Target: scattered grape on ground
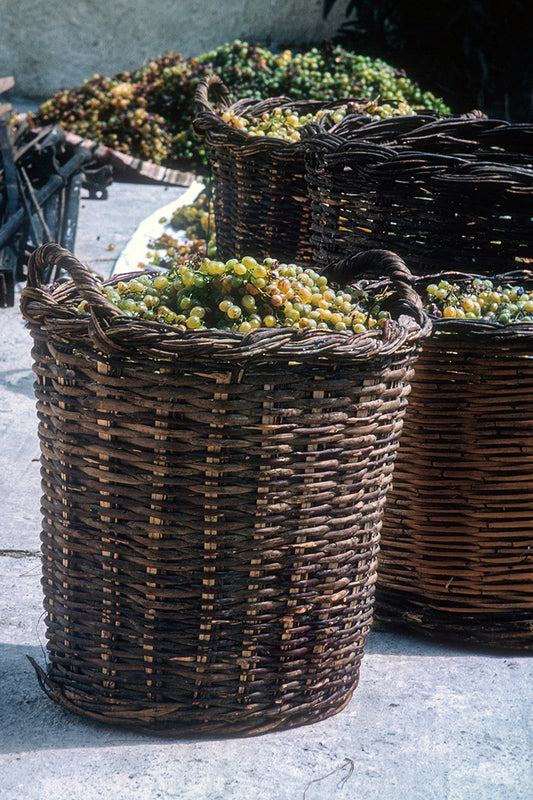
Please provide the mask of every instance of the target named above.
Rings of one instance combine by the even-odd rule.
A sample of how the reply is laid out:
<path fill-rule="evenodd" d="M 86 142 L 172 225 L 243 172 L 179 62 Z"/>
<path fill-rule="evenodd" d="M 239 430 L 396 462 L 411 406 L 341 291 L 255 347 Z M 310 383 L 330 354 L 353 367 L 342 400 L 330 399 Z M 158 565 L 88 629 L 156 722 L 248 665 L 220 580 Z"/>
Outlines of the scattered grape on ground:
<path fill-rule="evenodd" d="M 171 226 L 176 230 L 185 230 L 186 236 L 192 240 L 202 238 L 209 238 L 214 229 L 214 206 L 213 199 L 209 191 L 204 189 L 190 205 L 180 206 L 173 212 L 170 221 Z"/>
<path fill-rule="evenodd" d="M 172 212 L 170 220 L 162 219 L 163 223 L 167 222 L 174 231 L 184 232 L 186 239 L 179 239 L 167 232 L 154 239 L 148 246 L 149 251 L 146 258 L 146 263 L 141 262 L 141 268 L 151 267 L 166 268 L 189 261 L 194 256 L 213 258 L 216 256 L 216 239 L 213 200 L 209 189 L 204 189 L 191 204 L 184 206 L 179 206 Z"/>

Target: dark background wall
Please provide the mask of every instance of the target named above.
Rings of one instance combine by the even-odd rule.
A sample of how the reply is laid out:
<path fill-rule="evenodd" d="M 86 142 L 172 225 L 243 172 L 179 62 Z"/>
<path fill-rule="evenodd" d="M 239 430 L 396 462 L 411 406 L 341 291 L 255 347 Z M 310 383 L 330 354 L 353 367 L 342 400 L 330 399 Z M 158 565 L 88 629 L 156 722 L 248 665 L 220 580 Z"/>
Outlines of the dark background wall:
<path fill-rule="evenodd" d="M 514 122 L 533 120 L 533 0 L 323 0 L 323 11 L 325 18 L 343 8 L 345 16 L 335 38 L 358 52 L 382 58 L 395 66 L 405 69 L 410 77 L 444 98 L 457 113 L 480 108 L 493 117 L 509 119 Z"/>

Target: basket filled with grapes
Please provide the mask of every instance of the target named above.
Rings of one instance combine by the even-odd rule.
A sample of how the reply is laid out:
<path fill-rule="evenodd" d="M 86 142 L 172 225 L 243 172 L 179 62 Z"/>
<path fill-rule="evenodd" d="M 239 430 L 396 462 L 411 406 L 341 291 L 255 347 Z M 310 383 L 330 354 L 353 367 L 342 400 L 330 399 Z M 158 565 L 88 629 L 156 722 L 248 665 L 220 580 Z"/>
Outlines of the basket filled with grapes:
<path fill-rule="evenodd" d="M 388 277 L 374 296 L 361 285 L 341 287 L 309 268 L 249 256 L 224 262 L 203 258 L 162 271 L 137 272 L 100 283 L 70 252 L 48 244 L 32 254 L 28 283 L 22 293 L 21 310 L 33 337 L 43 493 L 42 559 L 48 657 L 47 670 L 34 664 L 45 692 L 68 709 L 91 718 L 167 735 L 257 733 L 310 723 L 336 713 L 348 703 L 356 686 L 372 612 L 380 531 L 414 363 L 430 324 L 404 264 L 389 252 L 368 252 L 349 258 L 370 273 Z M 52 262 L 72 278 L 56 286 L 42 287 L 39 275 Z"/>
<path fill-rule="evenodd" d="M 349 116 L 355 120 L 354 125 L 361 126 L 381 117 L 409 117 L 416 112 L 403 100 L 381 103 L 364 99 L 314 100 L 292 100 L 286 97 L 273 97 L 260 100 L 247 98 L 231 103 L 228 89 L 217 75 L 208 75 L 199 82 L 196 94 L 195 130 L 204 139 L 215 190 L 215 218 L 218 257 L 226 260 L 234 256 L 279 257 L 310 266 L 313 262 L 310 240 L 311 214 L 305 177 L 305 154 L 306 139 L 319 129 L 327 129 Z"/>
<path fill-rule="evenodd" d="M 532 413 L 533 391 L 533 273 L 521 270 L 490 278 L 459 273 L 443 273 L 417 281 L 424 304 L 433 321 L 433 333 L 424 343 L 415 371 L 382 534 L 376 602 L 377 619 L 424 633 L 499 648 L 533 650 L 533 496 Z"/>
<path fill-rule="evenodd" d="M 314 264 L 323 265 L 362 248 L 391 248 L 406 260 L 412 272 L 419 276 L 439 271 L 444 263 L 447 269 L 490 275 L 508 269 L 512 258 L 533 258 L 531 227 L 533 200 L 533 125 L 508 123 L 484 118 L 472 114 L 427 122 L 409 129 L 404 121 L 389 119 L 374 122 L 362 128 L 354 126 L 349 118 L 309 140 L 306 151 L 306 174 L 312 221 L 311 239 Z"/>

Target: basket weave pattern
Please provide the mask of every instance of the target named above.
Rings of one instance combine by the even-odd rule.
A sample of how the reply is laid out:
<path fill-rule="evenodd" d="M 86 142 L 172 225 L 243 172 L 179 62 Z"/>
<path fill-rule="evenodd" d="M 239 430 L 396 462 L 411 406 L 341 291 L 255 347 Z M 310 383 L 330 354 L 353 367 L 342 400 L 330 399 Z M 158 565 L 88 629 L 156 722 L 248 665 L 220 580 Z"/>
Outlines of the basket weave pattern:
<path fill-rule="evenodd" d="M 531 359 L 533 326 L 525 323 L 506 327 L 468 320 L 434 320 L 434 334 L 425 341 L 415 370 L 394 476 L 394 485 L 389 495 L 382 534 L 376 607 L 376 618 L 389 622 L 401 622 L 432 635 L 449 635 L 467 641 L 500 647 L 533 648 L 533 495 L 531 439 L 533 384 L 533 363 Z M 526 285 L 532 286 L 532 274 L 523 272 Z"/>
<path fill-rule="evenodd" d="M 215 193 L 214 207 L 218 259 L 225 260 L 251 255 L 257 258 L 273 257 L 303 265 L 312 265 L 311 230 L 311 211 L 305 176 L 305 140 L 293 142 L 270 136 L 253 136 L 223 121 L 221 114 L 228 109 L 237 115 L 250 120 L 272 112 L 276 108 L 304 114 L 337 107 L 348 101 L 296 101 L 283 97 L 268 98 L 260 101 L 246 99 L 230 104 L 228 90 L 217 76 L 211 75 L 200 81 L 196 95 L 197 112 L 194 121 L 195 131 L 204 138 L 209 157 Z M 213 94 L 215 98 L 212 105 L 208 94 Z"/>
<path fill-rule="evenodd" d="M 69 254 L 50 244 L 32 257 L 29 286 L 23 291 L 22 310 L 34 339 L 35 386 L 42 458 L 43 576 L 49 659 L 47 672 L 36 666 L 43 688 L 66 708 L 99 720 L 131 725 L 165 735 L 188 733 L 256 733 L 311 722 L 337 712 L 348 702 L 358 682 L 360 663 L 371 620 L 381 521 L 422 327 L 392 323 L 387 334 L 317 336 L 317 331 L 263 329 L 252 335 L 214 331 L 183 332 L 162 324 L 124 318 L 94 286 L 90 274 Z M 39 288 L 38 271 L 53 259 L 75 279 L 50 291 Z M 91 317 L 73 309 L 81 295 L 91 303 Z"/>
<path fill-rule="evenodd" d="M 306 174 L 312 214 L 312 243 L 314 261 L 321 266 L 364 248 L 391 248 L 406 260 L 412 272 L 418 275 L 449 269 L 488 274 L 504 271 L 515 257 L 533 258 L 531 223 L 533 203 L 533 126 L 474 119 L 449 119 L 418 124 L 422 119 L 386 120 L 361 128 L 351 129 L 349 120 L 308 141 Z"/>

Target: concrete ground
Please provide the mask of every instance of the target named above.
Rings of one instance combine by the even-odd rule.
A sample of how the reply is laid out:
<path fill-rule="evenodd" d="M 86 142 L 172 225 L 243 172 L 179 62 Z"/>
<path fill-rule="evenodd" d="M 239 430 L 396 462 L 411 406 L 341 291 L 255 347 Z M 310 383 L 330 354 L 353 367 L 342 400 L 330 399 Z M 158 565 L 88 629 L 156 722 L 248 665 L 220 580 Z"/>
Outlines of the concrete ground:
<path fill-rule="evenodd" d="M 393 632 L 372 631 L 362 663 L 360 683 L 350 704 L 338 715 L 313 725 L 252 738 L 168 741 L 91 722 L 63 710 L 41 692 L 27 654 L 44 666 L 44 639 L 40 579 L 39 542 L 40 518 L 39 451 L 32 385 L 30 342 L 17 306 L 0 311 L 0 493 L 2 513 L 0 533 L 0 800 L 171 800 L 470 800 L 530 800 L 533 796 L 533 658 L 509 653 L 491 653 Z M 81 200 L 76 253 L 81 260 L 105 276 L 111 273 L 114 262 L 142 219 L 180 195 L 181 189 L 114 183 L 106 200 Z"/>

